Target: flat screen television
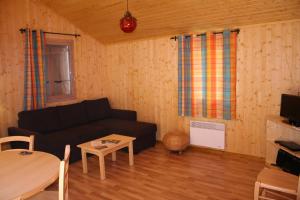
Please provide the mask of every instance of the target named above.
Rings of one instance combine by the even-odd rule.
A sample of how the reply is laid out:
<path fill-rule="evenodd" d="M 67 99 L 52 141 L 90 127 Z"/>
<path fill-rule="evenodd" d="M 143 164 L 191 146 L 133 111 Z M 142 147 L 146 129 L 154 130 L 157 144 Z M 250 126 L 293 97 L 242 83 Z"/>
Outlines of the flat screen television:
<path fill-rule="evenodd" d="M 281 99 L 281 105 L 280 112 L 280 116 L 287 118 L 289 123 L 295 126 L 300 127 L 300 96 L 284 94 L 282 94 Z"/>

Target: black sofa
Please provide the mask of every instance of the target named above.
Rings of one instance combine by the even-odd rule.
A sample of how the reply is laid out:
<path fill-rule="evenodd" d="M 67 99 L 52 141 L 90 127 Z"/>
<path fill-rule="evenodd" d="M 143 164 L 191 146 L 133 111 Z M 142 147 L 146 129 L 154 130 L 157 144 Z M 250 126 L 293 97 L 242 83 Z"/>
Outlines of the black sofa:
<path fill-rule="evenodd" d="M 114 133 L 135 137 L 137 137 L 133 144 L 135 154 L 147 148 L 154 146 L 156 142 L 156 132 L 157 128 L 155 124 L 137 121 L 137 115 L 135 111 L 112 109 L 107 98 L 101 98 L 103 99 L 91 100 L 86 100 L 79 103 L 36 110 L 30 111 L 23 111 L 18 114 L 18 127 L 12 127 L 8 128 L 8 134 L 11 136 L 18 135 L 22 135 L 26 136 L 31 135 L 35 135 L 35 150 L 48 152 L 57 156 L 61 159 L 63 158 L 65 145 L 70 143 L 72 151 L 70 161 L 73 162 L 81 159 L 81 154 L 80 149 L 76 147 L 76 145 L 82 143 L 101 137 Z M 24 148 L 26 144 L 18 143 L 17 142 L 12 144 L 12 148 Z"/>

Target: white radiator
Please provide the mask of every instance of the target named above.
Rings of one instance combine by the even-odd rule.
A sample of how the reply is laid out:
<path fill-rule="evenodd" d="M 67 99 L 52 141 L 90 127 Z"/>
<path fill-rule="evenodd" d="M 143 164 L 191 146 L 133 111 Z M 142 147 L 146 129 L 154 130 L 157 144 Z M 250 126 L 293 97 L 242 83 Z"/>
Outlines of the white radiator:
<path fill-rule="evenodd" d="M 192 121 L 190 121 L 190 143 L 193 145 L 207 147 L 224 150 L 225 146 L 225 124 L 212 122 Z"/>

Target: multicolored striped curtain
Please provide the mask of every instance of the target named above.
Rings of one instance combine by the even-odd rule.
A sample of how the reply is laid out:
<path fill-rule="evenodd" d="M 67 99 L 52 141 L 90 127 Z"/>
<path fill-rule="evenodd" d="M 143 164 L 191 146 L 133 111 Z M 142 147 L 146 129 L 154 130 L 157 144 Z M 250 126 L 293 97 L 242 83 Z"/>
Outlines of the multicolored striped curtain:
<path fill-rule="evenodd" d="M 43 31 L 33 30 L 28 29 L 24 32 L 25 52 L 25 59 L 24 90 L 24 110 L 32 110 L 45 107 L 46 92 L 45 91 L 45 71 L 44 66 L 45 57 L 44 42 L 45 40 Z"/>
<path fill-rule="evenodd" d="M 180 116 L 191 116 L 195 117 L 200 116 L 210 118 L 220 118 L 228 120 L 236 118 L 236 60 L 237 38 L 237 32 L 224 31 L 223 34 L 216 34 L 212 33 L 202 34 L 201 36 L 187 35 L 178 36 L 178 111 Z"/>

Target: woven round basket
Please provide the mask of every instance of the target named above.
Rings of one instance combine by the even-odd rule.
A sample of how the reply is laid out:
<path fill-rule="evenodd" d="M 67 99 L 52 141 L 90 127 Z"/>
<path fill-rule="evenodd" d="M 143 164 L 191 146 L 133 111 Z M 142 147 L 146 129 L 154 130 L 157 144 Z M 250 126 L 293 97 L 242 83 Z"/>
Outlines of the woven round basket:
<path fill-rule="evenodd" d="M 165 135 L 163 138 L 163 143 L 166 149 L 170 150 L 171 151 L 178 151 L 180 154 L 189 144 L 189 136 L 186 134 L 182 132 L 170 132 L 166 134 Z"/>

